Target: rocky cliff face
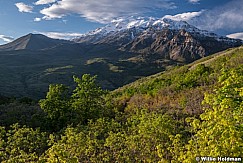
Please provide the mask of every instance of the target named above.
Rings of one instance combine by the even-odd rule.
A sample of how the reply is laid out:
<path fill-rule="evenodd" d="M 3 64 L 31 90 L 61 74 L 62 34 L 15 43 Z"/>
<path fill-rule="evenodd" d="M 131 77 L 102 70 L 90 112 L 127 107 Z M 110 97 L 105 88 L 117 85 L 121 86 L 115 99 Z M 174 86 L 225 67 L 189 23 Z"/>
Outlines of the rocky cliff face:
<path fill-rule="evenodd" d="M 216 35 L 207 31 L 198 29 L 195 27 L 183 21 L 174 21 L 166 18 L 158 19 L 150 19 L 148 20 L 140 18 L 132 21 L 122 20 L 116 21 L 102 28 L 96 30 L 87 34 L 82 37 L 74 39 L 75 42 L 82 42 L 97 44 L 109 45 L 116 46 L 118 50 L 136 53 L 140 54 L 148 58 L 152 57 L 154 59 L 166 59 L 188 63 L 203 57 L 207 56 L 216 52 L 224 50 L 228 48 L 242 45 L 242 41 Z"/>
<path fill-rule="evenodd" d="M 207 56 L 216 52 L 224 50 L 228 48 L 237 46 L 241 45 L 241 41 L 229 42 L 229 40 L 225 41 L 218 40 L 212 37 L 201 35 L 197 35 L 194 33 L 190 33 L 183 29 L 179 30 L 164 29 L 164 30 L 144 34 L 137 37 L 132 41 L 122 47 L 121 49 L 139 53 L 146 55 L 152 55 L 157 57 L 155 58 L 169 59 L 177 61 L 187 62 L 191 62 L 200 58 Z"/>

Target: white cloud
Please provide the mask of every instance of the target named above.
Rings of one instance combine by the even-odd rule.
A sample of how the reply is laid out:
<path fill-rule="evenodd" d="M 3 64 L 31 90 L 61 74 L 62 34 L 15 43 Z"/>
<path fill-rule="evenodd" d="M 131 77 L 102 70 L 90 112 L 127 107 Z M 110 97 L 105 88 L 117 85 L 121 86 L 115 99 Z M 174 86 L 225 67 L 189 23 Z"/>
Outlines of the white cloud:
<path fill-rule="evenodd" d="M 34 19 L 35 22 L 38 22 L 42 20 L 42 19 L 37 17 L 37 18 Z"/>
<path fill-rule="evenodd" d="M 243 5 L 242 0 L 231 0 L 231 1 L 224 5 L 219 7 L 217 7 L 211 10 L 203 12 L 203 14 L 196 20 L 192 22 L 194 25 L 202 29 L 205 29 L 211 31 L 215 31 L 219 30 L 230 31 L 232 32 L 241 29 L 243 24 Z"/>
<path fill-rule="evenodd" d="M 37 32 L 39 33 L 47 36 L 51 38 L 58 39 L 63 39 L 68 40 L 72 39 L 76 37 L 80 37 L 84 35 L 85 34 L 77 33 L 67 33 L 53 32 Z"/>
<path fill-rule="evenodd" d="M 24 12 L 31 13 L 33 9 L 33 6 L 30 6 L 25 4 L 21 2 L 20 3 L 16 3 L 15 6 L 18 8 L 19 12 Z"/>
<path fill-rule="evenodd" d="M 53 3 L 57 1 L 55 0 L 37 0 L 39 1 L 35 2 L 35 5 L 43 5 Z"/>
<path fill-rule="evenodd" d="M 191 3 L 196 4 L 200 2 L 200 0 L 187 0 Z"/>
<path fill-rule="evenodd" d="M 9 36 L 1 35 L 0 36 L 0 40 L 1 40 L 5 42 L 10 42 L 14 40 L 14 38 Z"/>
<path fill-rule="evenodd" d="M 183 21 L 189 21 L 196 17 L 200 16 L 204 11 L 204 10 L 197 12 L 188 12 L 175 15 L 167 15 L 163 17 L 178 21 L 182 20 Z"/>
<path fill-rule="evenodd" d="M 41 10 L 40 12 L 44 15 L 43 19 L 47 19 L 48 20 L 57 18 L 61 18 L 67 15 L 72 14 L 77 14 L 89 20 L 98 22 L 105 23 L 109 22 L 115 18 L 123 16 L 139 15 L 146 13 L 152 12 L 156 9 L 172 9 L 176 7 L 174 3 L 170 0 L 131 0 L 101 0 L 97 1 L 91 0 L 61 0 L 48 7 Z"/>
<path fill-rule="evenodd" d="M 227 37 L 236 39 L 240 39 L 243 40 L 243 32 L 239 33 L 235 33 L 227 35 Z"/>

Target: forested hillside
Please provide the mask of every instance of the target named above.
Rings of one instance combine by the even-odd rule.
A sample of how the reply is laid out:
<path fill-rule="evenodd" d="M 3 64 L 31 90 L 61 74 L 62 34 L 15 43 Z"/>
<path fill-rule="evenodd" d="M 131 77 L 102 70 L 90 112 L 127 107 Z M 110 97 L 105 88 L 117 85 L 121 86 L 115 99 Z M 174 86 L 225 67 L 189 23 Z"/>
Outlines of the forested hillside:
<path fill-rule="evenodd" d="M 50 85 L 46 98 L 37 102 L 27 98 L 19 99 L 13 99 L 1 97 L 0 104 L 0 162 L 162 162 L 198 162 L 196 156 L 226 157 L 239 158 L 243 156 L 243 46 L 227 50 L 207 57 L 185 66 L 173 68 L 161 73 L 142 79 L 111 92 L 102 89 L 96 83 L 96 76 L 85 74 L 80 78 L 74 76 L 75 88 L 59 84 Z"/>

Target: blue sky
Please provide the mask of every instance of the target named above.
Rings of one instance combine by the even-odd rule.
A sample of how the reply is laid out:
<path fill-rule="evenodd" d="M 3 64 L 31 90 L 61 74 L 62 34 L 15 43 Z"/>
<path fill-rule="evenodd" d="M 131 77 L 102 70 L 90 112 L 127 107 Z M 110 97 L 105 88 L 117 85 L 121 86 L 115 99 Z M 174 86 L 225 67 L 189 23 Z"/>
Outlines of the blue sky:
<path fill-rule="evenodd" d="M 70 38 L 76 36 L 105 25 L 114 19 L 121 17 L 137 16 L 154 17 L 162 17 L 166 15 L 170 15 L 180 19 L 188 21 L 191 24 L 201 29 L 205 29 L 223 35 L 229 35 L 236 38 L 243 38 L 243 0 L 0 0 L 0 44 L 6 43 L 29 33 L 42 33 L 51 37 L 62 38 Z"/>

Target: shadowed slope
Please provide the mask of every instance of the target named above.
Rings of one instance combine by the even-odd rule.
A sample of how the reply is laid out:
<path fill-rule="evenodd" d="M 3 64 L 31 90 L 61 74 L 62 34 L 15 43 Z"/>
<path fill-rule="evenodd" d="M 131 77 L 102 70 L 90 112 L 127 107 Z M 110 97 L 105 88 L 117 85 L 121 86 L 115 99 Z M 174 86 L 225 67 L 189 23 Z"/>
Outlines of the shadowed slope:
<path fill-rule="evenodd" d="M 27 49 L 32 50 L 38 50 L 50 48 L 56 46 L 60 44 L 67 43 L 72 43 L 69 41 L 63 40 L 53 39 L 41 34 L 31 34 L 31 33 L 29 34 L 19 38 L 14 41 L 7 44 L 3 45 L 0 46 L 0 51 L 4 51 L 19 50 Z"/>

